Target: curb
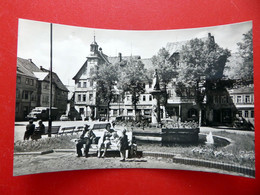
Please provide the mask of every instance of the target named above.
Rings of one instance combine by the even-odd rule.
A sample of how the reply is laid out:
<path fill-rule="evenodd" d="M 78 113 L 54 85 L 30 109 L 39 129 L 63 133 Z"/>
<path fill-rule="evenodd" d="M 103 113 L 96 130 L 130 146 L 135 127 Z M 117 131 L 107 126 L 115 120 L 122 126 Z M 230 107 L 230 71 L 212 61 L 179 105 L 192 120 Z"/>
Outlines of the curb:
<path fill-rule="evenodd" d="M 238 166 L 230 164 L 225 163 L 221 163 L 204 160 L 201 160 L 189 158 L 178 157 L 174 154 L 173 153 L 153 152 L 147 151 L 143 151 L 143 157 L 149 157 L 147 156 L 153 157 L 172 158 L 174 163 L 178 163 L 181 164 L 199 166 L 204 167 L 217 169 L 234 172 L 243 174 L 251 177 L 255 177 L 255 169 L 250 168 L 246 167 Z"/>
<path fill-rule="evenodd" d="M 55 151 L 53 150 L 46 150 L 48 151 L 36 152 L 19 152 L 13 154 L 15 155 L 42 155 L 52 153 Z"/>

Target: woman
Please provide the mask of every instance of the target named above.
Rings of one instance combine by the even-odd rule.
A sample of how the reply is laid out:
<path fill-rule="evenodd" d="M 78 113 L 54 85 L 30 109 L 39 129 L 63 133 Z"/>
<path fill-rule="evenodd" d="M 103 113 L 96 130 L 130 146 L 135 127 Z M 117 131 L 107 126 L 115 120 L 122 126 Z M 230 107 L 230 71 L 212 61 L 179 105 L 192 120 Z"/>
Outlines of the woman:
<path fill-rule="evenodd" d="M 106 152 L 109 145 L 111 145 L 110 138 L 112 135 L 113 129 L 111 129 L 111 125 L 109 124 L 107 124 L 106 128 L 99 140 L 98 143 L 98 158 L 102 157 L 103 159 L 105 156 Z M 101 150 L 104 146 L 104 152 L 101 157 Z"/>

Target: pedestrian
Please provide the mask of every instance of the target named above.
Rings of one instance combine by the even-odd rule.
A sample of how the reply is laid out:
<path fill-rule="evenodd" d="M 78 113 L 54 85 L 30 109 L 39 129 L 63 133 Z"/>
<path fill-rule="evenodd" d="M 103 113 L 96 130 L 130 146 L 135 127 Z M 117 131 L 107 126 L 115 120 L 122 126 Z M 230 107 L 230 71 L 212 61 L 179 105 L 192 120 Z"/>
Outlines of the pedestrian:
<path fill-rule="evenodd" d="M 32 136 L 31 135 L 32 140 L 36 140 L 41 139 L 41 136 L 45 134 L 45 126 L 42 121 L 41 119 L 38 123 L 39 125 L 35 130 Z"/>
<path fill-rule="evenodd" d="M 96 137 L 92 130 L 92 129 L 89 128 L 90 126 L 86 124 L 82 134 L 80 137 L 80 138 L 77 144 L 76 145 L 77 153 L 77 157 L 82 157 L 82 152 L 81 150 L 84 144 L 85 144 L 84 154 L 87 159 L 88 155 L 88 154 L 90 146 L 93 140 Z"/>
<path fill-rule="evenodd" d="M 126 151 L 128 148 L 129 147 L 128 142 L 128 138 L 126 134 L 126 130 L 125 128 L 122 132 L 122 136 L 120 136 L 119 141 L 119 149 L 121 158 L 120 161 L 125 161 L 126 155 Z"/>
<path fill-rule="evenodd" d="M 35 125 L 33 124 L 33 120 L 30 120 L 28 125 L 26 126 L 26 130 L 24 136 L 24 140 L 29 140 L 30 138 L 33 134 L 35 130 Z"/>

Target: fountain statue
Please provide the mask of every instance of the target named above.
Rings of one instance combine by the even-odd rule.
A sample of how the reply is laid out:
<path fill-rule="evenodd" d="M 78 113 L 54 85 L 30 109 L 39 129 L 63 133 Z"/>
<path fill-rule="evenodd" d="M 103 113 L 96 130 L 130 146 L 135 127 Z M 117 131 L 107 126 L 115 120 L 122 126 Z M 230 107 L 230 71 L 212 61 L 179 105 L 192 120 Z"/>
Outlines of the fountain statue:
<path fill-rule="evenodd" d="M 214 141 L 213 136 L 211 131 L 206 137 L 206 142 L 205 143 L 210 145 L 214 144 Z"/>
<path fill-rule="evenodd" d="M 161 121 L 160 114 L 161 116 L 160 111 L 160 96 L 162 93 L 161 89 L 160 91 L 159 77 L 157 71 L 157 69 L 155 69 L 155 72 L 153 80 L 153 90 L 150 92 L 153 96 L 154 97 L 153 100 L 152 105 L 153 103 L 152 116 L 152 123 L 157 123 L 158 125 Z"/>

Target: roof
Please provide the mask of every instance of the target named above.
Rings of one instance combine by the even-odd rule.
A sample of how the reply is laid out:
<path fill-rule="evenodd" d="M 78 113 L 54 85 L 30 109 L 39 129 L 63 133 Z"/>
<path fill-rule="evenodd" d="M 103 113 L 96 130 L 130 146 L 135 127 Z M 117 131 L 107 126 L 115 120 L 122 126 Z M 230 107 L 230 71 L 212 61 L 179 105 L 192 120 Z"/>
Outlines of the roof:
<path fill-rule="evenodd" d="M 186 41 L 172 42 L 168 42 L 166 45 L 166 51 L 167 49 L 170 54 L 170 56 L 174 53 L 178 52 L 182 49 L 182 45 L 183 46 L 191 40 L 184 40 Z M 202 37 L 204 38 L 200 38 L 200 40 L 204 41 L 208 40 L 208 37 Z"/>
<path fill-rule="evenodd" d="M 38 72 L 42 71 L 32 62 L 33 61 L 29 59 L 25 59 L 18 57 L 17 58 L 17 72 L 24 75 L 37 78 L 36 77 L 33 72 Z"/>
<path fill-rule="evenodd" d="M 68 93 L 68 89 L 66 87 L 59 78 L 57 74 L 54 72 L 52 72 L 53 77 L 53 81 L 59 89 L 64 90 L 62 91 L 67 91 Z M 41 71 L 45 72 L 49 74 L 50 71 L 46 69 L 42 68 L 41 67 Z M 45 81 L 49 81 L 50 80 L 49 77 L 50 76 L 44 78 Z"/>
<path fill-rule="evenodd" d="M 243 87 L 239 88 L 235 88 L 228 90 L 230 94 L 243 94 L 250 93 L 254 93 L 254 87 Z"/>
<path fill-rule="evenodd" d="M 38 79 L 39 80 L 41 81 L 45 79 L 45 77 L 49 74 L 46 72 L 33 72 L 33 73 Z"/>
<path fill-rule="evenodd" d="M 135 60 L 141 59 L 141 56 L 137 55 L 133 55 L 135 56 L 122 56 L 122 60 L 129 61 L 131 58 Z M 112 57 L 108 57 L 108 61 L 112 64 L 114 64 L 120 61 L 120 60 L 119 56 L 116 56 Z"/>

